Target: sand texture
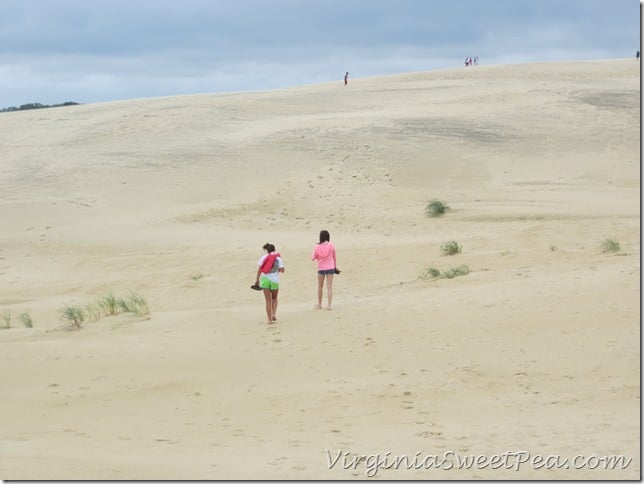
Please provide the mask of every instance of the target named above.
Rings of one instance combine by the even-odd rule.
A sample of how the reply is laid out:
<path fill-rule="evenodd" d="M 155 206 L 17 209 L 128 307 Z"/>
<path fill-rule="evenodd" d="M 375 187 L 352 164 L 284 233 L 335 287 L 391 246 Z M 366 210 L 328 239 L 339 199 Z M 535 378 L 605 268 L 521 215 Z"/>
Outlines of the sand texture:
<path fill-rule="evenodd" d="M 0 327 L 0 363 L 3 367 L 0 406 L 0 477 L 4 479 L 150 479 L 365 479 L 375 457 L 350 463 L 354 456 L 418 456 L 417 468 L 378 469 L 374 479 L 640 479 L 640 65 L 630 59 L 479 67 L 350 80 L 264 92 L 198 95 L 115 102 L 0 114 Z M 285 262 L 277 324 L 266 325 L 262 294 L 250 290 L 264 243 L 275 243 Z M 309 258 L 321 228 L 329 230 L 339 253 L 333 311 L 316 310 L 316 265 Z M 70 330 L 60 311 L 66 307 L 84 307 L 109 294 L 126 295 L 131 291 L 146 298 L 150 314 L 103 315 Z M 586 459 L 548 469 L 525 463 L 518 467 L 456 466 L 458 458 L 523 452 L 535 456 Z M 472 272 L 451 279 L 421 277 L 430 266 L 442 272 L 464 265 Z M 422 468 L 431 455 L 450 456 L 453 468 Z M 450 206 L 442 217 L 429 217 L 424 209 L 433 198 Z M 604 469 L 603 456 L 621 456 L 631 460 L 615 469 Z M 459 254 L 443 255 L 441 246 L 453 239 L 463 248 Z M 603 252 L 604 240 L 619 242 L 619 250 Z M 25 328 L 23 314 L 29 314 L 34 327 Z"/>

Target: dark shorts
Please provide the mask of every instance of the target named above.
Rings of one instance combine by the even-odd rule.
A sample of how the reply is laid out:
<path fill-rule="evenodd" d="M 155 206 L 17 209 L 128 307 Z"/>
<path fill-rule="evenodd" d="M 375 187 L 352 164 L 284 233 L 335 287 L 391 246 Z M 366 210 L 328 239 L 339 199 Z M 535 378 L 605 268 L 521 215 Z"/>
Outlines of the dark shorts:
<path fill-rule="evenodd" d="M 318 273 L 320 275 L 328 275 L 333 274 L 335 273 L 335 269 L 330 269 L 326 270 L 319 270 Z"/>

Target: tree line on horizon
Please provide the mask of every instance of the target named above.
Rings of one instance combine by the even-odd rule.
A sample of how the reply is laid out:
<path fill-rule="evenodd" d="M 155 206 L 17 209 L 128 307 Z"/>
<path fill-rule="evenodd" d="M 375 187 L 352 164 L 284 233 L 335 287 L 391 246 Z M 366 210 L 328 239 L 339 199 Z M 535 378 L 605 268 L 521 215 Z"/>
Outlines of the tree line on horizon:
<path fill-rule="evenodd" d="M 10 112 L 27 110 L 48 108 L 68 106 L 79 105 L 79 103 L 70 101 L 64 103 L 51 105 L 47 105 L 40 103 L 30 103 L 24 104 L 18 107 L 12 106 L 13 107 L 1 108 L 0 112 Z"/>

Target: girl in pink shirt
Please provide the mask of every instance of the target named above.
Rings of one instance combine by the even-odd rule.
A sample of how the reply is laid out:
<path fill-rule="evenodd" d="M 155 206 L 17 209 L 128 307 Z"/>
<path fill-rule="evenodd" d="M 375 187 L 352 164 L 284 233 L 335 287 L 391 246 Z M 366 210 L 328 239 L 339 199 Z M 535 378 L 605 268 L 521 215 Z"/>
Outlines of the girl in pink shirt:
<path fill-rule="evenodd" d="M 336 254 L 335 247 L 330 241 L 330 235 L 328 231 L 322 230 L 319 237 L 320 241 L 315 247 L 310 260 L 318 260 L 318 284 L 317 301 L 316 309 L 321 309 L 324 283 L 326 278 L 327 283 L 327 297 L 328 305 L 327 309 L 331 310 L 333 294 L 333 277 L 336 272 Z"/>

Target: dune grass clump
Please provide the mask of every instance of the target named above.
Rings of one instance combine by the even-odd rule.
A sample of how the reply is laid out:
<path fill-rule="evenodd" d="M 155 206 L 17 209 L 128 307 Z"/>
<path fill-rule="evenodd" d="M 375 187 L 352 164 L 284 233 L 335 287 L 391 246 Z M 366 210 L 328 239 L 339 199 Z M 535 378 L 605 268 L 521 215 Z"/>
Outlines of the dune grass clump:
<path fill-rule="evenodd" d="M 97 299 L 96 302 L 83 305 L 66 305 L 58 311 L 60 320 L 72 329 L 80 329 L 85 321 L 94 321 L 98 320 L 102 317 L 114 316 L 123 313 L 132 313 L 139 317 L 147 316 L 150 312 L 147 302 L 144 297 L 137 293 L 130 290 L 128 295 L 124 297 L 116 295 L 112 292 Z"/>
<path fill-rule="evenodd" d="M 18 318 L 18 320 L 22 323 L 25 328 L 33 328 L 33 321 L 31 317 L 28 313 L 22 313 Z"/>
<path fill-rule="evenodd" d="M 461 252 L 462 248 L 455 240 L 451 240 L 441 245 L 441 253 L 444 255 L 452 255 L 457 254 Z"/>
<path fill-rule="evenodd" d="M 0 313 L 0 318 L 5 322 L 4 326 L 0 326 L 0 329 L 10 329 L 11 327 L 11 321 L 12 315 L 10 310 L 5 310 Z"/>
<path fill-rule="evenodd" d="M 58 310 L 59 320 L 65 324 L 72 329 L 80 329 L 82 325 L 86 318 L 85 312 L 81 306 L 77 305 L 65 305 L 64 307 Z"/>
<path fill-rule="evenodd" d="M 112 316 L 118 314 L 119 310 L 119 300 L 112 291 L 106 295 L 99 299 L 97 303 L 99 307 L 103 310 L 105 316 Z"/>
<path fill-rule="evenodd" d="M 606 239 L 601 242 L 601 248 L 603 253 L 616 252 L 620 251 L 620 245 L 619 241 L 612 239 Z"/>
<path fill-rule="evenodd" d="M 149 314 L 149 308 L 147 302 L 144 297 L 134 291 L 130 290 L 127 296 L 117 296 L 112 292 L 98 300 L 97 306 L 103 310 L 105 316 L 111 316 L 123 313 L 132 313 L 138 316 L 144 316 Z"/>
<path fill-rule="evenodd" d="M 454 267 L 447 270 L 442 273 L 443 278 L 451 279 L 458 276 L 463 276 L 468 274 L 471 272 L 469 267 L 466 265 L 461 265 Z"/>
<path fill-rule="evenodd" d="M 4 320 L 4 325 L 0 326 L 0 329 L 11 329 L 12 314 L 10 310 L 5 310 L 0 313 L 0 319 Z M 30 315 L 26 313 L 23 313 L 18 316 L 18 321 L 26 328 L 33 328 L 33 321 Z"/>
<path fill-rule="evenodd" d="M 149 314 L 149 308 L 147 302 L 144 297 L 132 291 L 130 291 L 127 297 L 118 299 L 119 306 L 123 312 L 132 313 L 140 317 L 145 316 Z"/>
<path fill-rule="evenodd" d="M 82 307 L 87 320 L 95 321 L 99 319 L 103 316 L 103 310 L 101 305 L 99 300 L 99 302 L 86 304 Z"/>
<path fill-rule="evenodd" d="M 438 217 L 443 215 L 449 207 L 441 201 L 437 199 L 433 199 L 433 200 L 429 202 L 425 209 L 426 214 L 431 217 Z"/>
<path fill-rule="evenodd" d="M 422 271 L 419 275 L 419 278 L 425 280 L 439 278 L 441 274 L 439 270 L 433 267 L 428 267 Z"/>
<path fill-rule="evenodd" d="M 466 265 L 459 265 L 442 272 L 435 268 L 430 266 L 425 269 L 419 274 L 419 278 L 423 280 L 442 279 L 451 279 L 455 277 L 469 274 L 471 272 L 470 268 Z"/>

